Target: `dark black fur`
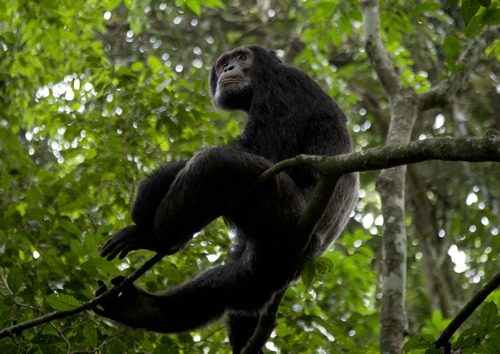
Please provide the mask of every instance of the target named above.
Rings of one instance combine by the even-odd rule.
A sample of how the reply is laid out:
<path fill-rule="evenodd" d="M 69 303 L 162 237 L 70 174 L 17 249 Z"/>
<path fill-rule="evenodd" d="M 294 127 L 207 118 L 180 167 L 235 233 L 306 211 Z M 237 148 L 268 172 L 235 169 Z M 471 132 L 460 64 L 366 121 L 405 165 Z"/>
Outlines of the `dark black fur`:
<path fill-rule="evenodd" d="M 258 176 L 275 162 L 301 154 L 334 155 L 351 152 L 351 140 L 346 127 L 346 118 L 335 102 L 305 73 L 295 68 L 284 65 L 271 53 L 259 46 L 243 47 L 252 58 L 251 64 L 241 67 L 241 74 L 252 83 L 224 98 L 223 108 L 244 109 L 248 114 L 248 122 L 240 136 L 230 145 L 201 151 L 188 161 L 166 165 L 157 170 L 141 184 L 132 214 L 135 224 L 119 231 L 102 249 L 102 255 L 111 259 L 118 255 L 123 258 L 130 250 L 143 248 L 170 254 L 179 250 L 201 229 L 221 214 L 237 232 L 238 243 L 230 261 L 223 265 L 207 270 L 188 282 L 161 294 L 151 294 L 132 285 L 119 296 L 104 303 L 98 313 L 133 327 L 168 333 L 188 331 L 204 325 L 229 311 L 228 328 L 233 351 L 238 354 L 254 332 L 260 314 L 273 298 L 274 294 L 287 287 L 297 274 L 300 256 L 287 240 L 293 235 L 296 223 L 307 204 L 318 176 L 314 170 L 307 168 L 292 169 L 275 177 L 272 181 L 249 194 L 244 195 Z M 308 252 L 311 257 L 322 255 L 344 227 L 357 196 L 357 176 L 353 174 L 342 177 L 323 218 L 316 227 Z M 219 76 L 215 65 L 211 72 L 210 85 L 212 96 L 216 95 Z M 118 276 L 111 283 L 118 284 L 124 279 Z M 101 281 L 100 294 L 107 288 Z"/>

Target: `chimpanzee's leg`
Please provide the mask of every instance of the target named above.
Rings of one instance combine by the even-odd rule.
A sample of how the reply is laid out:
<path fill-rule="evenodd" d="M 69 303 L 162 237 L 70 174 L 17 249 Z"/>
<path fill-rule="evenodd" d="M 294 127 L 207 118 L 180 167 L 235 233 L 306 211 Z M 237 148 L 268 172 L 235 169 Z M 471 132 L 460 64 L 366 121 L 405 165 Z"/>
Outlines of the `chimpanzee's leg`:
<path fill-rule="evenodd" d="M 186 283 L 161 294 L 154 294 L 148 293 L 132 284 L 124 289 L 119 295 L 107 299 L 96 312 L 103 316 L 113 319 L 135 328 L 142 328 L 165 333 L 174 333 L 192 330 L 222 316 L 226 310 L 257 312 L 269 302 L 280 280 L 280 276 L 274 276 L 272 268 L 265 274 L 255 274 L 251 269 L 247 259 L 242 259 L 207 270 Z M 103 282 L 96 295 L 98 295 L 107 289 Z M 125 278 L 121 277 L 112 281 L 115 286 Z"/>
<path fill-rule="evenodd" d="M 167 164 L 158 168 L 142 182 L 139 186 L 137 194 L 132 211 L 132 220 L 138 225 L 142 226 L 151 225 L 153 228 L 155 213 L 159 206 L 179 172 L 185 167 L 187 161 L 180 161 Z"/>
<path fill-rule="evenodd" d="M 248 351 L 249 340 L 252 339 L 252 343 L 251 350 L 259 353 L 263 353 L 262 348 L 274 329 L 279 306 L 286 290 L 288 286 L 286 286 L 274 293 L 270 302 L 258 313 L 230 313 L 227 323 L 230 342 L 233 350 L 233 354 L 239 354 L 245 347 Z M 257 338 L 253 338 L 255 334 Z M 256 332 L 258 328 L 258 333 Z"/>
<path fill-rule="evenodd" d="M 158 250 L 157 239 L 155 235 L 154 224 L 155 215 L 158 208 L 178 174 L 186 165 L 186 160 L 165 165 L 157 169 L 145 180 L 140 184 L 139 188 L 132 212 L 132 218 L 136 224 L 121 229 L 101 247 L 101 255 L 111 260 L 119 254 L 122 259 L 130 250 L 143 249 Z"/>
<path fill-rule="evenodd" d="M 179 173 L 157 211 L 155 219 L 155 231 L 162 251 L 169 251 L 178 249 L 187 243 L 193 235 L 217 217 L 223 215 L 230 218 L 244 234 L 253 233 L 252 237 L 259 237 L 260 230 L 265 227 L 283 233 L 283 227 L 295 226 L 294 222 L 303 210 L 302 194 L 288 175 L 282 173 L 249 193 L 259 176 L 272 165 L 268 160 L 235 148 L 224 147 L 205 150 L 195 155 Z M 244 230 L 248 226 L 253 230 Z"/>
<path fill-rule="evenodd" d="M 228 309 L 232 312 L 257 313 L 268 305 L 276 291 L 283 289 L 294 277 L 300 258 L 289 239 L 293 234 L 296 222 L 304 207 L 303 196 L 287 174 L 281 173 L 260 187 L 248 193 L 259 175 L 271 165 L 266 159 L 234 149 L 217 147 L 198 154 L 180 171 L 160 205 L 155 218 L 156 230 L 160 235 L 158 242 L 164 247 L 178 247 L 189 240 L 193 233 L 218 216 L 224 215 L 237 225 L 239 237 L 244 243 L 236 259 L 224 265 L 210 269 L 184 284 L 160 295 L 150 294 L 132 285 L 103 304 L 100 314 L 131 326 L 169 333 L 190 330 L 218 318 Z M 101 283 L 100 293 L 105 289 L 105 284 Z"/>
<path fill-rule="evenodd" d="M 228 333 L 232 349 L 234 354 L 239 354 L 246 345 L 248 341 L 253 335 L 260 319 L 260 315 L 248 315 L 236 313 L 231 313 L 228 317 L 227 325 L 228 329 Z"/>

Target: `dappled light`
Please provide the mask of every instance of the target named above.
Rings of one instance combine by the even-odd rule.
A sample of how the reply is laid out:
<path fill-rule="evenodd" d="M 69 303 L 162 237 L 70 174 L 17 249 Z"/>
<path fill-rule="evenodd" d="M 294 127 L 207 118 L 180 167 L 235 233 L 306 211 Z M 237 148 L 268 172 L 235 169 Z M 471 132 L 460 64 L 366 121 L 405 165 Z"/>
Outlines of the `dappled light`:
<path fill-rule="evenodd" d="M 500 168 L 498 162 L 498 117 L 500 97 L 499 1 L 480 0 L 455 2 L 431 1 L 251 1 L 233 0 L 56 2 L 47 0 L 26 3 L 14 0 L 0 5 L 0 279 L 0 331 L 57 311 L 70 311 L 94 299 L 98 279 L 109 279 L 119 274 L 130 275 L 156 254 L 151 251 L 130 252 L 124 259 L 109 262 L 99 257 L 98 248 L 121 228 L 132 223 L 130 212 L 140 182 L 163 164 L 189 159 L 199 151 L 232 143 L 248 120 L 241 111 L 225 112 L 213 107 L 208 78 L 212 63 L 222 53 L 242 45 L 257 44 L 274 51 L 281 62 L 303 69 L 345 111 L 354 151 L 367 158 L 365 167 L 377 164 L 379 170 L 361 171 L 358 198 L 344 232 L 328 249 L 321 264 L 304 268 L 287 290 L 280 305 L 276 325 L 264 346 L 264 353 L 377 353 L 387 346 L 387 316 L 398 315 L 398 350 L 407 341 L 410 354 L 433 349 L 436 341 L 464 305 L 500 271 Z M 16 333 L 1 331 L 0 352 L 91 353 L 229 353 L 230 347 L 223 320 L 215 321 L 207 327 L 177 335 L 163 335 L 124 328 L 87 310 L 54 319 Z M 206 269 L 228 263 L 230 252 L 235 252 L 236 232 L 217 219 L 200 232 L 180 252 L 165 257 L 136 280 L 137 285 L 154 293 L 184 283 Z M 496 353 L 500 336 L 500 291 L 493 291 L 446 342 L 455 351 Z M 494 153 L 476 163 L 457 159 L 441 161 L 449 153 L 444 144 L 436 146 L 437 159 L 415 163 L 406 155 L 401 160 L 404 167 L 389 168 L 384 164 L 394 151 L 375 156 L 370 149 L 390 144 L 400 154 L 408 142 L 432 142 L 445 137 L 455 138 L 472 153 L 480 148 L 466 139 L 483 137 Z M 309 169 L 323 171 L 329 162 L 307 162 Z M 298 159 L 281 171 L 288 173 L 305 160 Z M 388 299 L 403 308 L 385 312 Z M 270 271 L 281 264 L 269 262 Z M 337 169 L 324 174 L 330 179 Z"/>

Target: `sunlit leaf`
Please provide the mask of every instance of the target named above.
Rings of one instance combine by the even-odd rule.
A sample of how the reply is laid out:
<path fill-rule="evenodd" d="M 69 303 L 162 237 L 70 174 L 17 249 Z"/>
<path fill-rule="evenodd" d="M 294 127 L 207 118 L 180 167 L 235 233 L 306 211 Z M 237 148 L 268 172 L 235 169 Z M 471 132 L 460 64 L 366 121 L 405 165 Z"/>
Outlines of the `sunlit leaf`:
<path fill-rule="evenodd" d="M 123 1 L 121 0 L 108 0 L 104 1 L 102 6 L 108 11 L 112 11 L 113 10 Z"/>
<path fill-rule="evenodd" d="M 155 72 L 158 72 L 160 69 L 161 71 L 161 62 L 158 57 L 154 56 L 148 56 L 147 61 L 148 66 Z"/>
<path fill-rule="evenodd" d="M 210 8 L 225 8 L 225 5 L 223 1 L 221 0 L 205 0 L 204 2 L 203 0 L 203 5 Z"/>
<path fill-rule="evenodd" d="M 415 9 L 414 10 L 416 13 L 421 12 L 430 12 L 434 11 L 439 10 L 441 9 L 442 5 L 436 2 L 431 1 L 427 1 L 416 5 Z"/>
<path fill-rule="evenodd" d="M 199 1 L 197 0 L 184 0 L 185 3 L 187 7 L 197 15 L 200 16 L 201 14 L 201 5 Z"/>
<path fill-rule="evenodd" d="M 134 62 L 131 66 L 131 70 L 134 71 L 139 71 L 143 70 L 144 66 L 142 62 Z"/>

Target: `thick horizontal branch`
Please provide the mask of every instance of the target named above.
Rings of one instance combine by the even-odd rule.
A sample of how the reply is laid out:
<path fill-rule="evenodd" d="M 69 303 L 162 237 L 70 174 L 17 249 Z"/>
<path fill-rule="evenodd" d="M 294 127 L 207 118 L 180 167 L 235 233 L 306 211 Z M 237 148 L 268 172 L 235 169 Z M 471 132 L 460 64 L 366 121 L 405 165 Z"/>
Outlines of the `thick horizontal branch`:
<path fill-rule="evenodd" d="M 321 215 L 319 209 L 325 205 L 334 188 L 339 176 L 350 172 L 382 169 L 429 160 L 467 161 L 472 162 L 500 161 L 500 140 L 499 133 L 493 131 L 482 138 L 436 138 L 412 142 L 406 145 L 388 145 L 355 153 L 331 157 L 321 156 L 301 155 L 278 163 L 266 171 L 259 179 L 258 184 L 266 180 L 288 168 L 307 165 L 316 169 L 327 178 L 322 178 L 316 189 L 312 204 L 298 226 L 297 234 L 301 237 L 308 234 L 314 225 L 311 220 L 317 220 L 312 215 Z M 119 291 L 124 285 L 134 281 L 165 256 L 157 254 L 119 285 L 110 289 L 94 299 L 71 311 L 59 311 L 0 330 L 0 339 L 53 320 L 64 318 L 95 307 L 106 297 L 115 292 Z M 298 241 L 299 247 L 305 247 L 307 243 L 307 238 Z"/>
<path fill-rule="evenodd" d="M 374 148 L 355 153 L 335 156 L 324 156 L 302 155 L 278 163 L 264 173 L 261 177 L 263 181 L 288 168 L 306 165 L 311 166 L 323 174 L 333 174 L 340 175 L 357 171 L 366 171 L 383 169 L 430 160 L 481 162 L 500 162 L 500 133 L 491 130 L 485 137 L 479 138 L 434 138 L 416 141 L 407 144 L 397 145 L 387 145 L 382 147 Z"/>

